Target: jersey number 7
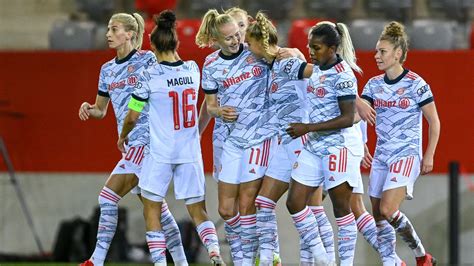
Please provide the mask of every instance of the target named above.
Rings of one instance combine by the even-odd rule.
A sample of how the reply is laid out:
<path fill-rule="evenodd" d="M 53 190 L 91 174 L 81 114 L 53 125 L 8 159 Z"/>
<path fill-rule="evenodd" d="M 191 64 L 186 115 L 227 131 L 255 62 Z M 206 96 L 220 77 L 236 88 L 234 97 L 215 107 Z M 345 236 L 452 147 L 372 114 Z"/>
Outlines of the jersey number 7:
<path fill-rule="evenodd" d="M 196 113 L 196 107 L 195 103 L 196 97 L 196 93 L 195 89 L 189 88 L 183 91 L 181 99 L 182 101 L 182 107 L 183 127 L 186 128 L 194 127 L 196 123 L 195 121 Z M 180 119 L 180 111 L 179 96 L 178 92 L 174 91 L 169 91 L 169 97 L 171 97 L 173 102 L 173 112 L 174 130 L 181 130 Z M 192 103 L 188 103 L 189 97 L 187 96 L 191 96 Z"/>

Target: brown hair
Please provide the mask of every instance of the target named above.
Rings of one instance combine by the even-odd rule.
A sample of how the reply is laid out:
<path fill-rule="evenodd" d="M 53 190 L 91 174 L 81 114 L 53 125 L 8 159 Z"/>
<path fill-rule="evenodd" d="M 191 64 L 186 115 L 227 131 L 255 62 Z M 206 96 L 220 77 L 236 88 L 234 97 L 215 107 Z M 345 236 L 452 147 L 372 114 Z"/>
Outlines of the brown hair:
<path fill-rule="evenodd" d="M 399 47 L 402 51 L 402 55 L 400 58 L 400 64 L 404 63 L 406 59 L 408 50 L 408 37 L 405 31 L 404 27 L 401 23 L 394 21 L 392 21 L 384 27 L 384 29 L 379 38 L 379 41 L 383 40 L 388 41 L 393 45 L 395 49 Z"/>
<path fill-rule="evenodd" d="M 154 45 L 156 51 L 161 52 L 171 51 L 175 51 L 178 45 L 178 40 L 176 30 L 176 17 L 173 11 L 169 10 L 164 10 L 158 15 L 154 15 L 153 18 L 156 25 L 152 32 L 150 36 L 150 40 Z"/>

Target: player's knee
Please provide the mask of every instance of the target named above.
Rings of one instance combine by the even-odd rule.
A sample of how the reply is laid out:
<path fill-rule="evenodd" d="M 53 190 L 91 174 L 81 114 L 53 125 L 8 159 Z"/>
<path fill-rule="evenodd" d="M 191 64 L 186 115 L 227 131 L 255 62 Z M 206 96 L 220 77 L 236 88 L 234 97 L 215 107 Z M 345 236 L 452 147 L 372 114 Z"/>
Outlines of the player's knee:
<path fill-rule="evenodd" d="M 223 220 L 228 220 L 236 216 L 237 214 L 238 213 L 234 213 L 234 208 L 232 207 L 223 206 L 219 206 L 218 210 L 219 214 Z"/>
<path fill-rule="evenodd" d="M 397 208 L 393 207 L 395 206 L 391 206 L 388 204 L 381 204 L 380 207 L 380 214 L 383 218 L 384 219 L 390 221 L 393 214 L 396 212 Z"/>

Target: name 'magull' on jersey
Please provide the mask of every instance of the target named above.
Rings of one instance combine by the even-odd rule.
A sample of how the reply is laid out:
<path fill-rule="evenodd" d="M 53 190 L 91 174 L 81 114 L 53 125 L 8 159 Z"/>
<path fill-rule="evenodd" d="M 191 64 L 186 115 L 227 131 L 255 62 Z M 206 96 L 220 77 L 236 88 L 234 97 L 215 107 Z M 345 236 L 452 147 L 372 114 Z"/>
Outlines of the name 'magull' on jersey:
<path fill-rule="evenodd" d="M 374 157 L 379 160 L 388 164 L 394 162 L 403 157 L 415 155 L 422 159 L 422 118 L 421 107 L 429 103 L 433 102 L 433 95 L 429 86 L 420 76 L 413 72 L 405 69 L 402 74 L 394 80 L 390 80 L 385 75 L 381 75 L 371 78 L 365 86 L 361 97 L 371 102 L 377 112 L 376 123 L 377 142 Z"/>
<path fill-rule="evenodd" d="M 195 162 L 201 160 L 201 152 L 197 122 L 198 116 L 196 107 L 200 82 L 200 72 L 197 64 L 193 61 L 178 61 L 173 63 L 167 62 L 161 62 L 146 70 L 141 73 L 135 91 L 132 96 L 135 99 L 141 101 L 147 101 L 149 106 L 150 144 L 150 153 L 157 162 L 177 164 Z"/>
<path fill-rule="evenodd" d="M 306 62 L 294 57 L 280 60 L 274 60 L 270 66 L 269 93 L 269 99 L 271 119 L 269 120 L 264 118 L 265 122 L 258 130 L 272 130 L 277 132 L 282 139 L 282 143 L 287 144 L 293 139 L 285 132 L 290 123 L 300 123 L 307 120 L 306 105 L 306 90 L 307 80 L 303 80 L 303 73 Z"/>
<path fill-rule="evenodd" d="M 315 65 L 307 89 L 307 94 L 310 123 L 321 123 L 335 118 L 341 115 L 339 107 L 339 101 L 350 100 L 355 100 L 357 93 L 357 80 L 350 66 L 338 56 L 337 62 L 331 65 L 319 67 Z M 310 133 L 305 149 L 318 156 L 325 156 L 330 154 L 328 149 L 332 147 L 349 149 L 354 155 L 363 156 L 362 134 L 357 124 L 350 127 L 337 130 Z"/>
<path fill-rule="evenodd" d="M 245 46 L 241 45 L 240 50 L 235 54 L 230 56 L 226 56 L 219 50 L 207 56 L 204 65 L 203 72 L 202 85 L 203 89 L 206 94 L 217 94 L 217 98 L 220 106 L 230 106 L 236 108 L 238 115 L 237 121 L 229 123 L 224 122 L 221 118 L 216 118 L 214 132 L 214 140 L 229 141 L 238 148 L 247 148 L 261 143 L 266 139 L 272 136 L 270 132 L 266 134 L 257 135 L 257 129 L 261 120 L 261 116 L 265 113 L 268 103 L 267 83 L 268 79 L 268 67 L 263 61 L 257 60 Z"/>
<path fill-rule="evenodd" d="M 102 67 L 100 73 L 98 87 L 98 95 L 105 97 L 109 97 L 113 107 L 117 123 L 118 134 L 120 135 L 123 125 L 124 120 L 128 112 L 128 105 L 135 86 L 138 80 L 138 74 L 144 69 L 156 64 L 156 57 L 151 51 L 133 50 L 128 56 L 120 60 L 115 58 L 105 63 Z M 134 129 L 130 132 L 129 137 L 128 146 L 135 146 L 146 145 L 149 141 L 148 118 L 148 107 L 146 107 L 140 116 Z"/>

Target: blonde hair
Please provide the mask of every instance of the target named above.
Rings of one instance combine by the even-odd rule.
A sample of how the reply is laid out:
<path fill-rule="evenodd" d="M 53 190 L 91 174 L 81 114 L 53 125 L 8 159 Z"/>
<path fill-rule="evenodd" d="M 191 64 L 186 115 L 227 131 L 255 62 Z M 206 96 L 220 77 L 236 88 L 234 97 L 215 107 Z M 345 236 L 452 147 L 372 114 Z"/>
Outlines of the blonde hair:
<path fill-rule="evenodd" d="M 322 42 L 329 46 L 336 46 L 336 52 L 341 55 L 342 59 L 347 62 L 352 69 L 359 73 L 362 73 L 362 70 L 356 63 L 355 49 L 354 49 L 350 35 L 347 26 L 343 23 L 334 23 L 327 21 L 323 21 L 316 24 L 316 26 L 312 28 L 310 32 L 310 36 L 314 36 L 323 37 Z"/>
<path fill-rule="evenodd" d="M 196 44 L 201 48 L 208 47 L 211 43 L 212 38 L 218 39 L 220 36 L 219 26 L 220 27 L 223 25 L 232 22 L 236 21 L 228 14 L 221 14 L 215 9 L 211 9 L 203 16 L 201 24 L 195 39 Z"/>
<path fill-rule="evenodd" d="M 277 45 L 278 41 L 278 38 L 276 29 L 269 19 L 268 19 L 264 13 L 258 12 L 255 18 L 255 22 L 250 25 L 247 29 L 248 36 L 253 38 L 258 41 L 260 41 L 266 53 L 272 56 L 276 55 L 269 53 L 269 47 L 272 45 Z"/>
<path fill-rule="evenodd" d="M 408 37 L 405 31 L 404 27 L 401 23 L 394 21 L 392 21 L 384 27 L 384 29 L 379 38 L 380 42 L 382 40 L 389 41 L 393 46 L 394 44 L 394 49 L 399 48 L 402 50 L 402 55 L 400 58 L 400 64 L 402 64 L 406 60 L 408 49 Z"/>
<path fill-rule="evenodd" d="M 111 20 L 119 22 L 123 24 L 125 31 L 133 31 L 133 35 L 131 40 L 132 44 L 135 49 L 141 49 L 142 43 L 143 43 L 144 25 L 144 20 L 142 16 L 140 14 L 136 13 L 131 14 L 123 13 L 117 13 L 113 15 L 112 16 L 110 20 Z"/>
<path fill-rule="evenodd" d="M 231 16 L 232 16 L 236 14 L 240 14 L 246 17 L 248 17 L 248 12 L 238 7 L 233 7 L 228 9 L 223 13 L 230 15 Z"/>

